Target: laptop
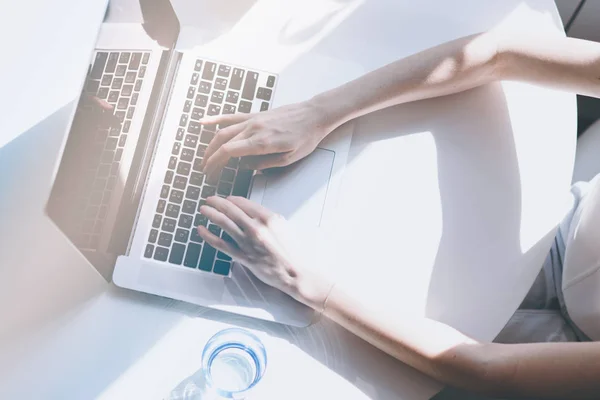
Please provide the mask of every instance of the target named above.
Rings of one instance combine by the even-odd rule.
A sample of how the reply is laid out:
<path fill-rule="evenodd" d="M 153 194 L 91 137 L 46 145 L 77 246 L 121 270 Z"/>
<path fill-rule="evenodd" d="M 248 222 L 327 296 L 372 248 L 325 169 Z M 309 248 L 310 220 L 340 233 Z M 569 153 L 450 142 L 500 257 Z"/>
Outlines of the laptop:
<path fill-rule="evenodd" d="M 226 56 L 216 59 L 197 50 L 181 50 L 176 45 L 183 39 L 179 22 L 169 3 L 141 1 L 141 18 L 131 18 L 119 7 L 110 11 L 100 30 L 74 120 L 84 115 L 92 97 L 112 105 L 118 122 L 109 126 L 94 123 L 72 124 L 66 134 L 46 212 L 68 239 L 100 274 L 120 287 L 253 317 L 296 326 L 306 326 L 313 320 L 314 312 L 281 292 L 262 283 L 247 270 L 203 241 L 195 227 L 203 225 L 216 235 L 224 235 L 219 227 L 210 223 L 198 210 L 206 198 L 212 196 L 244 196 L 281 214 L 300 227 L 318 230 L 323 229 L 333 214 L 353 130 L 353 124 L 343 125 L 304 160 L 270 175 L 240 169 L 240 159 L 231 159 L 217 178 L 210 182 L 199 167 L 204 153 L 219 126 L 201 126 L 199 120 L 206 115 L 263 112 L 292 101 L 289 94 L 299 90 L 298 68 L 280 71 L 260 69 L 250 64 L 229 62 Z M 319 74 L 307 78 L 319 81 Z M 152 31 L 152 22 L 159 28 Z"/>

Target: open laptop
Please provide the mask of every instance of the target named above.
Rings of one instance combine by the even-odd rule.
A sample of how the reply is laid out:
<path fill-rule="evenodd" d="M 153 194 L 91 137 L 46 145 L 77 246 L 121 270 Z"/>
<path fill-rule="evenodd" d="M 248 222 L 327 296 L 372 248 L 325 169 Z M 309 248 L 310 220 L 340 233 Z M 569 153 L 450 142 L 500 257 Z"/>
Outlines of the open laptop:
<path fill-rule="evenodd" d="M 140 1 L 143 21 L 120 16 L 121 9 L 113 10 L 101 28 L 75 119 L 85 111 L 85 98 L 96 97 L 112 105 L 119 123 L 114 126 L 73 126 L 67 134 L 47 208 L 50 218 L 105 278 L 122 287 L 245 315 L 297 326 L 309 325 L 314 312 L 281 292 L 263 284 L 241 266 L 232 264 L 231 259 L 202 241 L 195 228 L 201 224 L 216 234 L 223 234 L 218 226 L 211 224 L 198 210 L 208 196 L 245 196 L 287 217 L 291 222 L 319 229 L 334 208 L 353 129 L 351 123 L 341 127 L 306 159 L 273 175 L 267 176 L 239 168 L 239 159 L 231 159 L 216 181 L 209 182 L 198 166 L 218 126 L 200 126 L 198 120 L 207 115 L 263 112 L 287 102 L 278 98 L 279 89 L 289 93 L 302 84 L 292 71 L 289 75 L 207 57 L 195 51 L 179 51 L 175 45 L 181 38 L 180 25 L 169 2 Z M 149 22 L 158 22 L 159 34 L 153 32 Z M 306 78 L 320 80 L 318 74 Z"/>

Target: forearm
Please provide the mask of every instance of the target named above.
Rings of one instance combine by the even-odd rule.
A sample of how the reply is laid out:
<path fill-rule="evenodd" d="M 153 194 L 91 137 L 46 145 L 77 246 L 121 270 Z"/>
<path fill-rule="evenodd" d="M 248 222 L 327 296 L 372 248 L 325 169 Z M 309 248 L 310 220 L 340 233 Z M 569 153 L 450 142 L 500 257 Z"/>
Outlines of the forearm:
<path fill-rule="evenodd" d="M 490 32 L 465 37 L 448 42 L 396 61 L 336 88 L 314 97 L 309 101 L 321 110 L 334 128 L 347 121 L 380 109 L 403 103 L 460 92 L 492 81 L 497 79 L 496 70 L 497 40 Z"/>

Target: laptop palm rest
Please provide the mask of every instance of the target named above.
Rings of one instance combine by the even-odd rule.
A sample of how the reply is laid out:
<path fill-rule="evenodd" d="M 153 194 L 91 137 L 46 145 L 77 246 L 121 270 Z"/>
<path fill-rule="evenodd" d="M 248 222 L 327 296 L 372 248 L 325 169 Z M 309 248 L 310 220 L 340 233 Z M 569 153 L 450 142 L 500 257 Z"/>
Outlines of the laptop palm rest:
<path fill-rule="evenodd" d="M 313 153 L 293 165 L 264 174 L 255 176 L 250 199 L 259 203 L 271 210 L 280 214 L 293 223 L 309 227 L 318 227 L 321 222 L 329 181 L 331 177 L 335 154 L 332 150 L 317 148 Z"/>

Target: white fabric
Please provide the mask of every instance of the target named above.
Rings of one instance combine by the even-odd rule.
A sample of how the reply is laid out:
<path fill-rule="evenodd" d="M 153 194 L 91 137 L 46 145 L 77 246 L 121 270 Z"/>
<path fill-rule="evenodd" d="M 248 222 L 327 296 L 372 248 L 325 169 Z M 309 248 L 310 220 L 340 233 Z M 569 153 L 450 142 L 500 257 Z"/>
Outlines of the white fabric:
<path fill-rule="evenodd" d="M 566 243 L 566 250 L 563 268 L 563 281 L 562 286 L 565 304 L 571 320 L 592 340 L 600 340 L 600 174 L 588 184 L 582 183 L 576 185 L 582 192 L 582 199 L 573 217 Z"/>

